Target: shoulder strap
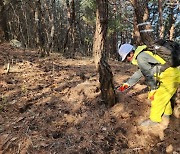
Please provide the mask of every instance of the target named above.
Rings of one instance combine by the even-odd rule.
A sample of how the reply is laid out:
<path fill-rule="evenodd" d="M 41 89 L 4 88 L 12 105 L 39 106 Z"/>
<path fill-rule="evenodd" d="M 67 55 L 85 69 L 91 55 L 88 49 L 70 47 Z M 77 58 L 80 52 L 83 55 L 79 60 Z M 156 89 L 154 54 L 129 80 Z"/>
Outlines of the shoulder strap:
<path fill-rule="evenodd" d="M 148 47 L 145 45 L 141 45 L 143 46 L 138 46 L 134 53 L 133 59 L 131 63 L 134 65 L 137 65 L 137 59 L 136 61 L 138 54 L 139 56 L 139 52 L 140 53 L 145 49 Z"/>

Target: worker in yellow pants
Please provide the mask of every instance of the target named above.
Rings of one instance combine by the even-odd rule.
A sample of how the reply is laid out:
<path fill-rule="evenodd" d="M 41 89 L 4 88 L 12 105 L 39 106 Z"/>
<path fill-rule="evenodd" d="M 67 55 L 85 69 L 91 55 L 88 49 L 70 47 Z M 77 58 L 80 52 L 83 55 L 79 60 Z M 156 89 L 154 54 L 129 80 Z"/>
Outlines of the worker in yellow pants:
<path fill-rule="evenodd" d="M 150 117 L 151 121 L 156 122 L 161 122 L 162 118 L 161 118 L 163 114 L 167 115 L 171 115 L 172 113 L 172 109 L 170 100 L 177 90 L 178 87 L 180 83 L 180 70 L 178 67 L 172 68 L 174 67 L 170 67 L 164 71 L 160 76 L 160 86 L 156 91 L 154 95 L 154 98 L 151 103 L 152 103 L 151 106 Z"/>
<path fill-rule="evenodd" d="M 138 46 L 136 50 L 131 44 L 122 44 L 119 49 L 118 52 L 122 59 L 122 61 L 128 61 L 135 65 L 137 65 L 139 69 L 130 77 L 127 81 L 117 88 L 117 90 L 122 92 L 136 84 L 143 75 L 146 80 L 147 85 L 149 88 L 148 98 L 152 101 L 150 114 L 150 118 L 142 122 L 140 126 L 151 126 L 159 123 L 162 119 L 161 117 L 164 115 L 172 115 L 172 109 L 170 100 L 176 92 L 178 87 L 180 83 L 180 45 L 176 42 L 169 40 L 157 40 L 159 41 L 152 42 L 150 46 L 144 45 Z M 158 77 L 158 82 L 156 81 Z M 160 76 L 157 75 L 160 74 Z"/>

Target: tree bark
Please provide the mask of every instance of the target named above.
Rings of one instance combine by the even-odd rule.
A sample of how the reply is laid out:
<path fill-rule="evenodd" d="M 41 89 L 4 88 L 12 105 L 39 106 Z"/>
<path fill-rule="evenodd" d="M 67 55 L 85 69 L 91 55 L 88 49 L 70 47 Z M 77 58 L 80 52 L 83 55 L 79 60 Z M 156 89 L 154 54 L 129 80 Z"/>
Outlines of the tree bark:
<path fill-rule="evenodd" d="M 170 26 L 169 33 L 169 40 L 173 40 L 174 33 L 175 29 L 175 20 L 176 22 L 173 11 L 174 8 L 170 8 L 170 12 L 169 23 L 169 28 Z"/>
<path fill-rule="evenodd" d="M 0 0 L 0 42 L 5 41 L 3 40 L 8 40 L 9 38 L 7 24 L 6 17 L 6 13 L 5 11 L 6 5 L 10 4 L 9 3 L 9 2 L 8 0 L 8 4 L 5 5 L 4 4 L 2 0 Z"/>
<path fill-rule="evenodd" d="M 142 41 L 141 38 L 139 30 L 137 23 L 137 19 L 135 15 L 134 15 L 133 28 L 134 26 L 133 37 L 133 43 L 137 45 L 140 45 Z"/>
<path fill-rule="evenodd" d="M 150 22 L 149 21 L 149 15 L 148 4 L 149 0 L 131 0 L 131 2 L 134 8 L 135 13 L 137 20 L 138 27 L 140 32 L 141 39 L 143 44 L 149 45 L 150 44 L 154 41 L 153 30 Z"/>
<path fill-rule="evenodd" d="M 164 29 L 163 22 L 162 9 L 162 0 L 158 0 L 158 5 L 159 19 L 159 37 L 160 39 L 164 38 Z"/>
<path fill-rule="evenodd" d="M 68 26 L 64 42 L 63 49 L 64 54 L 67 55 L 69 54 L 71 58 L 74 58 L 75 54 L 75 4 L 74 0 L 71 0 L 70 4 L 69 1 L 70 0 L 66 0 L 67 10 L 68 21 L 69 26 Z M 66 53 L 66 47 L 69 46 L 69 49 L 70 53 Z M 73 41 L 70 41 L 71 40 Z"/>
<path fill-rule="evenodd" d="M 93 51 L 95 64 L 97 69 L 99 73 L 99 79 L 101 92 L 101 96 L 104 103 L 109 106 L 113 106 L 116 102 L 116 96 L 113 83 L 113 77 L 111 69 L 109 65 L 106 60 L 105 48 L 106 40 L 107 27 L 108 17 L 108 0 L 96 0 L 97 7 L 96 14 L 96 29 L 94 38 Z"/>
<path fill-rule="evenodd" d="M 55 0 L 51 0 L 49 3 L 49 4 L 45 4 L 46 10 L 47 10 L 46 13 L 48 15 L 48 19 L 49 23 L 47 26 L 48 27 L 46 32 L 47 38 L 46 52 L 50 52 L 51 51 L 52 43 L 53 45 L 54 31 L 55 29 L 54 24 L 54 20 L 53 7 L 55 4 Z M 52 4 L 51 9 L 49 8 L 48 10 L 48 7 L 51 3 L 51 6 Z"/>
<path fill-rule="evenodd" d="M 45 32 L 44 27 L 44 22 L 43 24 L 44 20 L 43 13 L 41 6 L 42 5 L 40 0 L 37 0 L 36 3 L 37 8 L 36 9 L 35 16 L 35 20 L 37 33 L 36 37 L 37 45 L 39 48 L 39 53 L 41 57 L 44 57 L 46 55 L 45 50 L 45 39 L 44 30 Z"/>

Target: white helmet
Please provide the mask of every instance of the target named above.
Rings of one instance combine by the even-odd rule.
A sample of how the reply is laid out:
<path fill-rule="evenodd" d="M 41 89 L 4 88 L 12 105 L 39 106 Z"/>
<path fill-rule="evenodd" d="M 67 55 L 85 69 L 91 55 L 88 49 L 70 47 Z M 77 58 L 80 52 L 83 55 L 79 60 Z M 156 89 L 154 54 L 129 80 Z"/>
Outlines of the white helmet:
<path fill-rule="evenodd" d="M 124 61 L 127 55 L 133 50 L 133 46 L 130 44 L 124 44 L 122 45 L 121 45 L 118 51 L 118 52 L 122 58 L 122 61 Z"/>

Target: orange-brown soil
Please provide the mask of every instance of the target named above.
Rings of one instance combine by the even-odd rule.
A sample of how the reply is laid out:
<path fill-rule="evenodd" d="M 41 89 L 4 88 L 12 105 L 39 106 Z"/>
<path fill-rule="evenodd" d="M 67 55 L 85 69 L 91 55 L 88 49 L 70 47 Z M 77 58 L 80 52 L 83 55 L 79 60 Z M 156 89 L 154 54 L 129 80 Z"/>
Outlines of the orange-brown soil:
<path fill-rule="evenodd" d="M 1 44 L 0 49 L 0 153 L 7 153 L 11 154 L 18 153 L 23 154 L 27 153 L 38 154 L 62 153 L 67 154 L 102 154 L 107 153 L 111 154 L 132 153 L 142 154 L 147 153 L 171 153 L 175 154 L 180 153 L 180 138 L 179 119 L 173 116 L 169 119 L 164 119 L 160 125 L 149 128 L 145 128 L 139 125 L 144 120 L 149 117 L 150 103 L 147 99 L 147 88 L 143 79 L 133 87 L 127 91 L 122 93 L 118 92 L 118 100 L 117 104 L 110 108 L 105 106 L 101 100 L 98 78 L 98 74 L 95 69 L 93 59 L 87 58 L 65 59 L 60 54 L 54 53 L 45 58 L 39 58 L 36 51 L 14 49 L 7 44 Z M 129 64 L 117 61 L 109 60 L 110 65 L 114 76 L 114 83 L 116 86 L 122 84 L 137 68 Z M 180 93 L 179 91 L 176 100 L 179 104 L 179 97 Z M 11 64 L 7 74 L 7 63 Z"/>

